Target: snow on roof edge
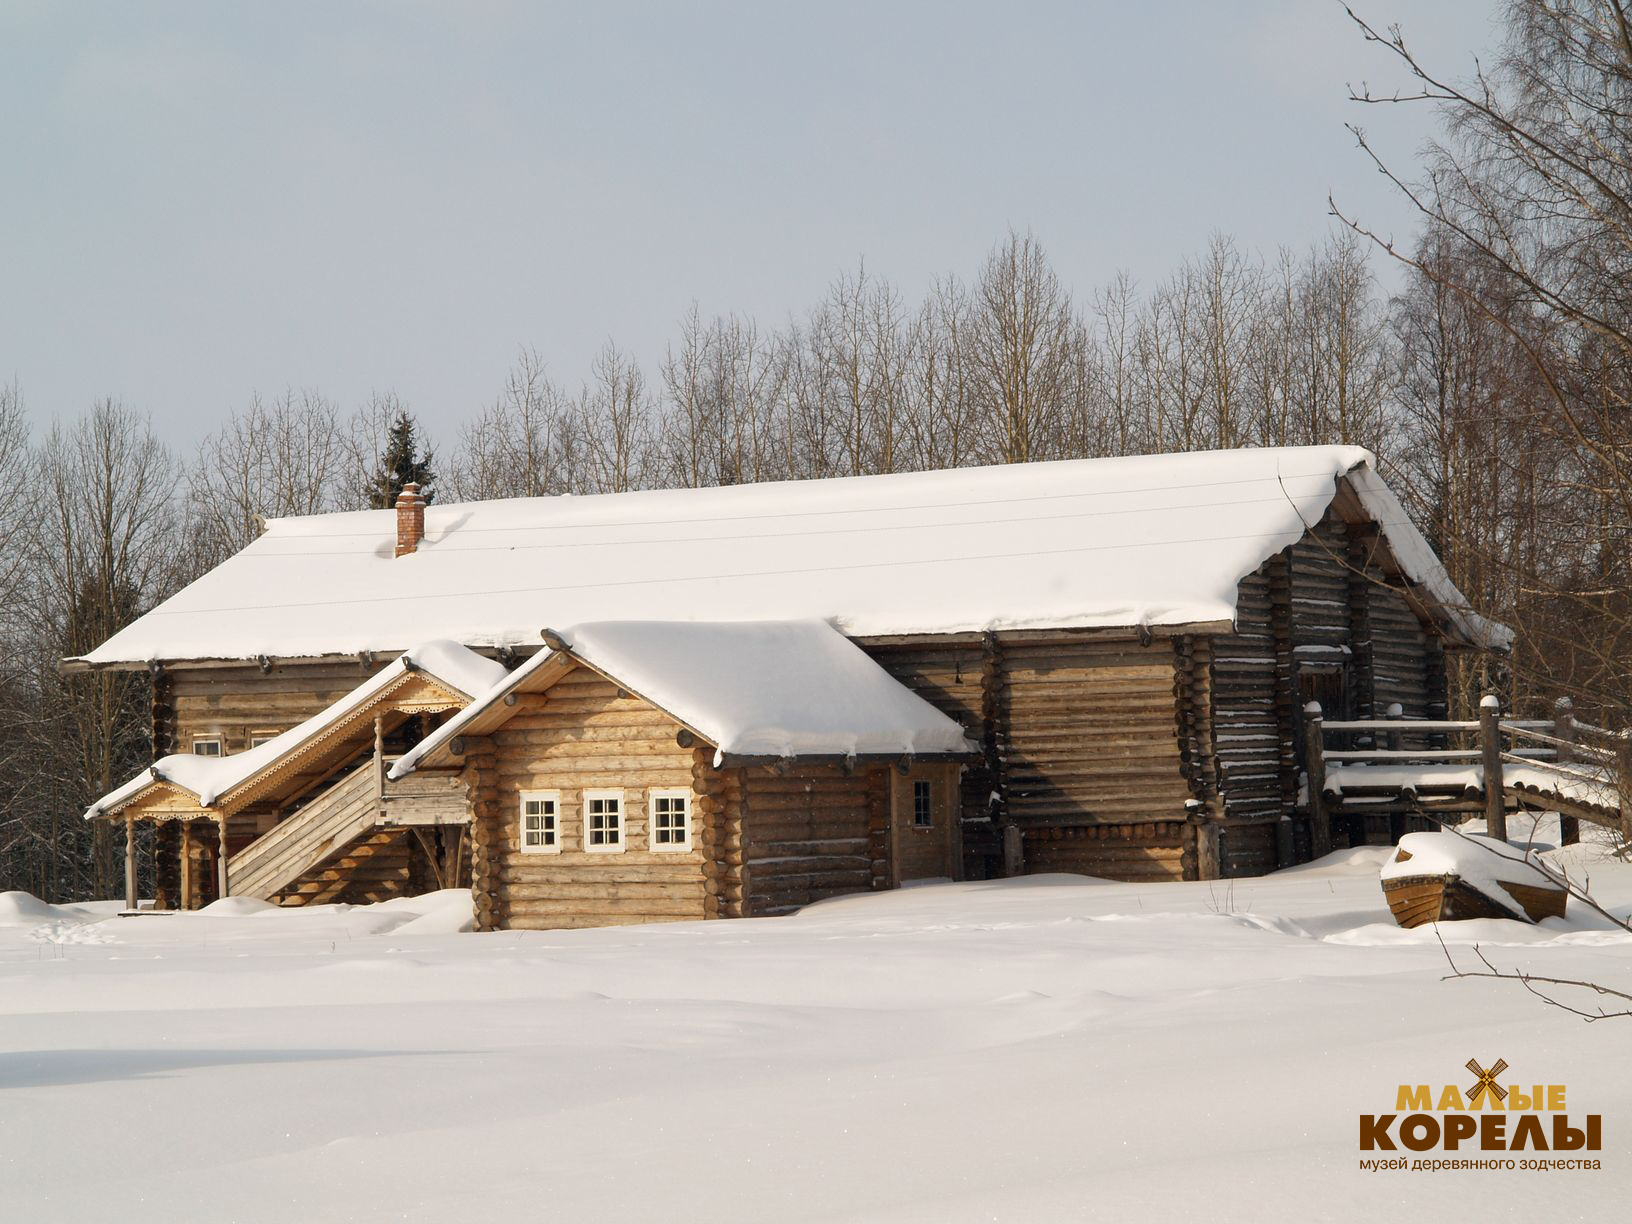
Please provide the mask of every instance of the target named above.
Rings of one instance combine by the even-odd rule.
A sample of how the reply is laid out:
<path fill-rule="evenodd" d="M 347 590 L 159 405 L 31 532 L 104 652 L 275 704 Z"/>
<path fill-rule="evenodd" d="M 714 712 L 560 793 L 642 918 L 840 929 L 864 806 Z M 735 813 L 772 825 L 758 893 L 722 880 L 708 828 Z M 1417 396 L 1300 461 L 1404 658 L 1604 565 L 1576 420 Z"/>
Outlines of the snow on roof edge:
<path fill-rule="evenodd" d="M 1368 460 L 1357 463 L 1346 475 L 1368 514 L 1377 524 L 1402 570 L 1430 596 L 1434 603 L 1472 645 L 1501 651 L 1511 650 L 1515 635 L 1511 628 L 1475 612 L 1421 532 L 1415 527 L 1401 502 L 1376 471 L 1376 458 L 1368 453 Z"/>
<path fill-rule="evenodd" d="M 838 661 L 854 663 L 846 678 L 855 687 L 880 683 L 890 688 L 883 696 L 909 705 L 915 723 L 909 727 L 906 708 L 896 711 L 902 720 L 899 743 L 870 740 L 862 752 L 839 733 L 780 732 L 777 737 L 788 742 L 783 757 L 914 754 L 927 756 L 972 754 L 980 751 L 961 726 L 883 669 L 831 624 L 814 618 L 773 622 L 684 622 L 636 621 L 585 623 L 553 635 L 567 648 L 540 651 L 393 763 L 389 776 L 395 780 L 409 775 L 428 756 L 461 734 L 463 729 L 550 661 L 566 657 L 619 683 L 642 700 L 694 730 L 717 748 L 717 761 L 725 754 L 753 755 L 750 735 L 716 711 L 671 708 L 679 703 L 649 689 L 656 687 L 649 676 L 632 677 L 628 672 L 639 665 L 618 657 L 605 639 L 612 630 L 623 636 L 643 631 L 660 634 L 665 630 L 702 632 L 740 629 L 745 637 L 776 630 L 807 637 L 801 645 L 813 657 L 822 646 L 834 648 L 829 636 L 855 655 Z M 826 657 L 815 661 L 831 667 L 836 660 Z M 801 751 L 793 746 L 801 742 L 811 746 Z"/>

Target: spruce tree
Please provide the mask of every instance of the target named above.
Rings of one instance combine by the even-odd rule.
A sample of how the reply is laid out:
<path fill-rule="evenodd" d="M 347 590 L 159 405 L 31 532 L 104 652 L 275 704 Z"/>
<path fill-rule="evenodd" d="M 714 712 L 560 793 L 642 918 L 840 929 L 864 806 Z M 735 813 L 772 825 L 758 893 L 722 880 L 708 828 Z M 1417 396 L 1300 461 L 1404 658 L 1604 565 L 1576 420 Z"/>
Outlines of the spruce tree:
<path fill-rule="evenodd" d="M 388 432 L 385 447 L 372 481 L 370 500 L 373 509 L 392 508 L 406 483 L 417 483 L 427 503 L 434 497 L 433 453 L 429 448 L 421 449 L 415 419 L 408 412 L 400 412 Z"/>

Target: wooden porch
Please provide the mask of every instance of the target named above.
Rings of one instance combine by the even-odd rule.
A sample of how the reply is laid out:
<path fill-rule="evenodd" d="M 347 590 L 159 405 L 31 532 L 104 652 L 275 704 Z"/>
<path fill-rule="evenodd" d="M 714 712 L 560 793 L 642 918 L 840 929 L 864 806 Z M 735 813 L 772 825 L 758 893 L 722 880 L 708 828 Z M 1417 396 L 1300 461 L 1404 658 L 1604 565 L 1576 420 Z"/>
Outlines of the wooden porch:
<path fill-rule="evenodd" d="M 1315 857 L 1331 852 L 1335 836 L 1346 833 L 1351 844 L 1381 840 L 1396 843 L 1405 832 L 1436 827 L 1445 820 L 1483 814 L 1490 837 L 1507 840 L 1509 814 L 1527 811 L 1559 812 L 1564 844 L 1578 841 L 1581 821 L 1614 830 L 1625 843 L 1632 843 L 1632 736 L 1577 720 L 1570 698 L 1558 699 L 1552 720 L 1503 719 L 1497 698 L 1485 697 L 1477 720 L 1406 720 L 1395 711 L 1386 719 L 1325 721 L 1318 702 L 1305 706 L 1305 803 Z"/>

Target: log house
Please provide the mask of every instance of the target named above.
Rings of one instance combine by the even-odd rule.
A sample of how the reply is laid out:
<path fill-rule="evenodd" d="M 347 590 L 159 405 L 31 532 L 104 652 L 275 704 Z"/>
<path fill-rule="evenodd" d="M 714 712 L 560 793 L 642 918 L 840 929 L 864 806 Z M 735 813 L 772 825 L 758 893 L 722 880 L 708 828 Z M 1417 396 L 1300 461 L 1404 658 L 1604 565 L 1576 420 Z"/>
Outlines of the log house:
<path fill-rule="evenodd" d="M 96 818 L 161 820 L 157 852 L 162 902 L 196 906 L 218 893 L 222 852 L 228 865 L 372 756 L 388 787 L 435 787 L 441 815 L 418 827 L 335 823 L 353 833 L 271 898 L 287 903 L 383 896 L 469 880 L 482 928 L 572 926 L 784 913 L 824 897 L 921 880 L 1064 870 L 1129 881 L 1256 875 L 1310 857 L 1315 839 L 1300 798 L 1304 704 L 1318 700 L 1332 718 L 1369 718 L 1396 704 L 1408 718 L 1445 718 L 1445 653 L 1507 648 L 1508 631 L 1473 614 L 1360 449 L 1329 446 L 1096 460 L 758 486 L 437 506 L 276 521 L 245 551 L 69 667 L 150 668 L 155 755 L 236 757 L 266 746 L 401 665 L 420 641 L 445 638 L 511 677 L 484 695 L 444 684 L 438 709 L 393 708 L 294 793 L 269 791 L 259 810 L 213 807 L 171 787 L 91 809 Z M 826 726 L 829 743 L 743 755 L 721 748 L 729 713 L 780 687 L 770 666 L 758 680 L 728 653 L 692 689 L 726 676 L 713 726 L 699 727 L 572 636 L 613 624 L 789 625 L 821 621 L 874 665 L 862 700 L 823 707 L 860 724 L 881 705 L 898 712 L 897 732 L 958 729 L 956 751 L 835 751 L 845 727 Z M 686 672 L 684 647 L 639 652 L 653 684 Z M 615 801 L 619 850 L 588 845 L 590 810 Z M 1352 840 L 1388 840 L 1387 819 L 1338 831 Z M 659 802 L 666 826 L 684 817 L 680 842 L 656 842 Z M 272 593 L 264 615 L 245 615 L 249 588 Z"/>

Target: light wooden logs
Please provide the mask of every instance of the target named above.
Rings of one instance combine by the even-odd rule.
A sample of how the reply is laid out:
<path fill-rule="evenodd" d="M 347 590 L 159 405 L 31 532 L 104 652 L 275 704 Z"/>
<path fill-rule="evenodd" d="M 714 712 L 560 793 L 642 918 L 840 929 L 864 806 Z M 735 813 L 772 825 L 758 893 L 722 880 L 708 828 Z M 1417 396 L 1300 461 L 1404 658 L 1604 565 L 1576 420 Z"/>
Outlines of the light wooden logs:
<path fill-rule="evenodd" d="M 137 883 L 137 852 L 136 823 L 133 816 L 127 815 L 125 822 L 125 893 L 127 909 L 134 911 L 138 906 Z"/>
<path fill-rule="evenodd" d="M 216 823 L 217 840 L 216 853 L 217 895 L 218 899 L 225 899 L 229 894 L 229 869 L 227 843 L 227 825 L 225 817 L 219 817 Z"/>
<path fill-rule="evenodd" d="M 500 819 L 495 765 L 496 750 L 490 737 L 469 737 L 466 742 L 461 774 L 470 798 L 472 820 L 470 834 L 471 881 L 475 930 L 492 931 L 502 925 L 502 902 L 498 895 L 497 866 L 495 859 L 499 837 L 498 826 Z"/>

